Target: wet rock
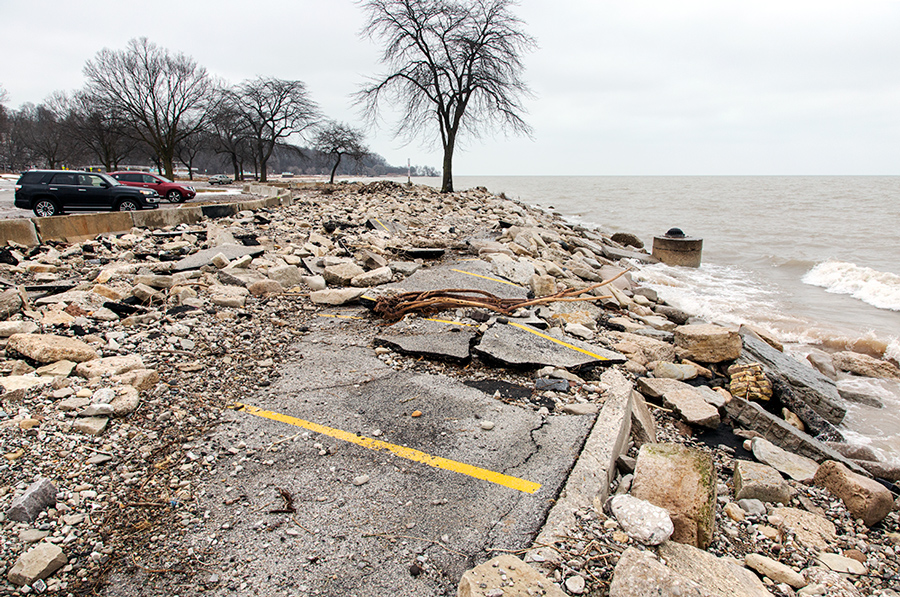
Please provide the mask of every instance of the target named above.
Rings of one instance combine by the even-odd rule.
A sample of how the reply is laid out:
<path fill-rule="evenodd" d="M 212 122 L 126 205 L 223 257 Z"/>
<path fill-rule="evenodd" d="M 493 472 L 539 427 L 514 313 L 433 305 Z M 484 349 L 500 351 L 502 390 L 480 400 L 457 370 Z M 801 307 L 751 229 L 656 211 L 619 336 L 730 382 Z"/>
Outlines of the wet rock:
<path fill-rule="evenodd" d="M 17 354 L 41 363 L 51 363 L 63 360 L 68 360 L 79 363 L 98 358 L 98 354 L 89 344 L 73 338 L 48 334 L 15 334 L 9 338 L 6 348 L 8 354 Z"/>
<path fill-rule="evenodd" d="M 809 349 L 810 351 L 806 358 L 809 363 L 817 370 L 828 378 L 833 380 L 837 380 L 837 374 L 831 354 L 817 349 Z"/>
<path fill-rule="evenodd" d="M 612 241 L 624 246 L 630 246 L 639 249 L 644 248 L 644 243 L 635 235 L 631 233 L 621 232 L 616 232 L 610 237 Z"/>
<path fill-rule="evenodd" d="M 741 338 L 737 333 L 722 327 L 710 324 L 699 324 L 679 326 L 674 332 L 675 345 L 684 349 L 687 353 L 688 357 L 701 363 L 716 363 L 733 360 L 739 357 L 741 353 Z"/>
<path fill-rule="evenodd" d="M 463 573 L 458 586 L 457 597 L 499 597 L 503 595 L 525 595 L 538 594 L 550 597 L 565 597 L 565 593 L 558 587 L 532 567 L 514 556 L 505 553 Z"/>
<path fill-rule="evenodd" d="M 856 518 L 862 519 L 866 525 L 872 526 L 883 520 L 892 509 L 893 505 L 893 498 L 890 492 L 880 484 L 873 480 L 854 473 L 846 468 L 843 464 L 833 461 L 826 461 L 820 466 L 813 480 L 814 484 L 828 489 L 831 493 L 842 500 L 850 513 Z"/>
<path fill-rule="evenodd" d="M 820 466 L 814 460 L 792 453 L 782 449 L 763 438 L 754 438 L 751 445 L 754 457 L 762 463 L 770 466 L 795 480 L 806 483 L 811 482 Z"/>
<path fill-rule="evenodd" d="M 723 558 L 719 558 L 701 549 L 673 541 L 669 541 L 662 544 L 659 549 L 660 556 L 672 570 L 692 580 L 717 595 L 727 595 L 731 597 L 772 597 L 769 592 L 755 574 L 746 569 Z"/>
<path fill-rule="evenodd" d="M 833 354 L 832 358 L 835 368 L 862 376 L 866 377 L 883 378 L 900 380 L 900 368 L 888 362 L 866 355 L 848 351 L 844 351 Z"/>
<path fill-rule="evenodd" d="M 673 535 L 674 528 L 671 518 L 666 510 L 647 501 L 639 499 L 629 495 L 616 495 L 609 502 L 611 511 L 625 532 L 631 537 L 647 545 L 658 545 Z"/>
<path fill-rule="evenodd" d="M 706 590 L 703 586 L 668 568 L 649 552 L 627 548 L 615 566 L 614 573 L 609 589 L 609 597 L 645 597 L 651 595 L 678 595 L 682 597 L 714 597 L 719 594 Z"/>
<path fill-rule="evenodd" d="M 22 495 L 14 500 L 7 511 L 6 517 L 10 520 L 22 522 L 33 522 L 43 510 L 56 504 L 57 489 L 49 479 L 43 478 L 31 484 Z"/>
<path fill-rule="evenodd" d="M 734 467 L 734 483 L 735 499 L 757 499 L 764 502 L 777 502 L 788 505 L 791 496 L 790 487 L 784 480 L 778 471 L 768 465 L 739 460 L 735 460 Z"/>
<path fill-rule="evenodd" d="M 745 565 L 777 583 L 784 583 L 796 589 L 801 588 L 807 584 L 802 575 L 783 563 L 777 561 L 760 554 L 751 553 L 745 556 Z"/>
<path fill-rule="evenodd" d="M 710 544 L 715 527 L 715 509 L 716 487 L 715 471 L 710 454 L 676 444 L 645 444 L 639 451 L 631 495 L 668 510 L 675 528 L 672 540 L 705 548 Z"/>
<path fill-rule="evenodd" d="M 47 578 L 67 563 L 67 558 L 59 546 L 47 542 L 43 542 L 29 550 L 19 557 L 6 576 L 10 583 L 21 586 L 33 584 L 37 580 Z"/>

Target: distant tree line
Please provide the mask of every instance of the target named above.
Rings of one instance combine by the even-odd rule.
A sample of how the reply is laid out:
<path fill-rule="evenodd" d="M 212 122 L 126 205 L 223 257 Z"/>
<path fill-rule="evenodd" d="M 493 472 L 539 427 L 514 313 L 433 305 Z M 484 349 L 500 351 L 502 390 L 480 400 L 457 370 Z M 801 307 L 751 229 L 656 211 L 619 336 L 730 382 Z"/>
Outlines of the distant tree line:
<path fill-rule="evenodd" d="M 5 107 L 9 95 L 0 86 L 0 170 L 18 171 L 34 167 L 51 168 L 101 166 L 109 172 L 127 165 L 149 165 L 171 179 L 179 163 L 193 172 L 232 172 L 237 181 L 251 175 L 265 182 L 269 173 L 290 171 L 296 174 L 365 175 L 369 176 L 406 174 L 406 167 L 392 167 L 382 157 L 367 150 L 361 129 L 326 119 L 302 82 L 258 76 L 233 86 L 212 77 L 190 57 L 163 49 L 145 38 L 131 40 L 125 50 L 102 50 L 84 66 L 85 87 L 70 93 L 56 91 L 38 105 L 27 103 L 16 110 Z M 416 166 L 413 175 L 438 175 L 435 169 Z"/>
<path fill-rule="evenodd" d="M 144 38 L 132 39 L 124 50 L 103 49 L 84 66 L 85 87 L 71 94 L 56 92 L 39 105 L 25 105 L 13 112 L 3 107 L 4 94 L 0 88 L 0 167 L 15 170 L 34 165 L 49 166 L 93 162 L 112 170 L 126 163 L 151 163 L 170 178 L 178 161 L 192 170 L 231 170 L 238 180 L 248 171 L 265 182 L 269 171 L 293 171 L 297 173 L 346 173 L 372 174 L 401 173 L 365 148 L 362 130 L 326 119 L 302 82 L 260 76 L 232 86 L 216 79 L 187 55 L 167 51 Z M 523 119 L 524 100 L 532 94 L 522 78 L 524 67 L 521 56 L 536 45 L 512 10 L 517 0 L 356 0 L 368 18 L 362 34 L 382 44 L 383 73 L 370 77 L 354 96 L 369 122 L 374 124 L 385 103 L 400 113 L 395 135 L 410 138 L 422 135 L 439 138 L 443 150 L 441 191 L 453 192 L 453 156 L 461 138 L 502 131 L 530 135 L 531 129 Z"/>

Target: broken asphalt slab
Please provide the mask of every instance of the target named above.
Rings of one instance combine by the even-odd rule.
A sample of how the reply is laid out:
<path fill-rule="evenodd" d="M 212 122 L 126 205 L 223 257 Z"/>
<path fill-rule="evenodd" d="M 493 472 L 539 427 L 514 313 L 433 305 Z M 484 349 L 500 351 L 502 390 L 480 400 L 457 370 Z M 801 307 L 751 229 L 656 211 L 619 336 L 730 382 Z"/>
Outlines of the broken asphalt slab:
<path fill-rule="evenodd" d="M 210 263 L 215 256 L 221 253 L 230 261 L 247 255 L 254 257 L 261 255 L 265 252 L 265 247 L 259 246 L 227 245 L 223 245 L 201 250 L 186 257 L 176 262 L 173 266 L 172 271 L 177 272 L 198 269 Z"/>
<path fill-rule="evenodd" d="M 420 319 L 406 319 L 387 328 L 374 339 L 375 345 L 386 346 L 404 354 L 418 355 L 456 362 L 466 362 L 470 357 L 470 346 L 476 335 L 476 327 L 460 324 Z"/>
<path fill-rule="evenodd" d="M 294 345 L 298 360 L 283 368 L 268 390 L 246 397 L 246 403 L 293 419 L 274 420 L 245 411 L 229 412 L 211 442 L 235 455 L 232 462 L 224 462 L 207 499 L 231 505 L 212 509 L 220 531 L 217 539 L 239 561 L 255 561 L 241 572 L 256 577 L 251 584 L 271 583 L 289 591 L 300 590 L 330 594 L 421 596 L 452 594 L 462 572 L 489 558 L 494 550 L 515 550 L 530 547 L 593 425 L 593 416 L 548 416 L 501 402 L 452 378 L 395 370 L 382 363 L 359 334 L 325 319 L 314 322 L 311 332 Z M 296 513 L 267 513 L 282 506 L 281 489 L 291 495 Z M 423 572 L 411 574 L 413 564 Z"/>
<path fill-rule="evenodd" d="M 557 339 L 542 331 L 510 320 L 508 324 L 496 323 L 486 331 L 474 349 L 477 353 L 489 360 L 516 367 L 536 367 L 551 366 L 574 370 L 612 364 L 624 363 L 627 359 L 621 354 L 571 338 Z"/>

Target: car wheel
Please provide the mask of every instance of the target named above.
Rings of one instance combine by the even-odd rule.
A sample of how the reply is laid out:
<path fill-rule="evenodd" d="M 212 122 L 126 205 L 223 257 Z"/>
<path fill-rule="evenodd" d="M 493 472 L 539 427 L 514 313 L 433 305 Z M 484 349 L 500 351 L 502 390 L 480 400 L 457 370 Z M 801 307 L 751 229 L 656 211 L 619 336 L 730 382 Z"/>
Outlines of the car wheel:
<path fill-rule="evenodd" d="M 170 190 L 166 196 L 167 200 L 171 203 L 180 203 L 184 201 L 184 197 L 179 191 L 175 190 Z"/>
<path fill-rule="evenodd" d="M 52 199 L 40 199 L 34 203 L 33 210 L 37 217 L 49 217 L 61 213 L 58 204 Z"/>
<path fill-rule="evenodd" d="M 118 211 L 133 211 L 141 209 L 138 204 L 135 200 L 131 199 L 123 199 L 117 204 L 116 209 Z"/>

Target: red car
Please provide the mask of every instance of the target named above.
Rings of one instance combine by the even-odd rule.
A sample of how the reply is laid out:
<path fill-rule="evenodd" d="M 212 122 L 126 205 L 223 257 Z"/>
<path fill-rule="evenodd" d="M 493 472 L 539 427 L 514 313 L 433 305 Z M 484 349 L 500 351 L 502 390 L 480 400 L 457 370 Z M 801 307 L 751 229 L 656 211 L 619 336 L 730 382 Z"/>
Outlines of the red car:
<path fill-rule="evenodd" d="M 125 185 L 152 189 L 156 191 L 161 197 L 165 197 L 170 203 L 180 203 L 196 196 L 196 190 L 191 186 L 173 182 L 164 177 L 149 173 L 133 171 L 110 172 L 111 176 Z"/>

